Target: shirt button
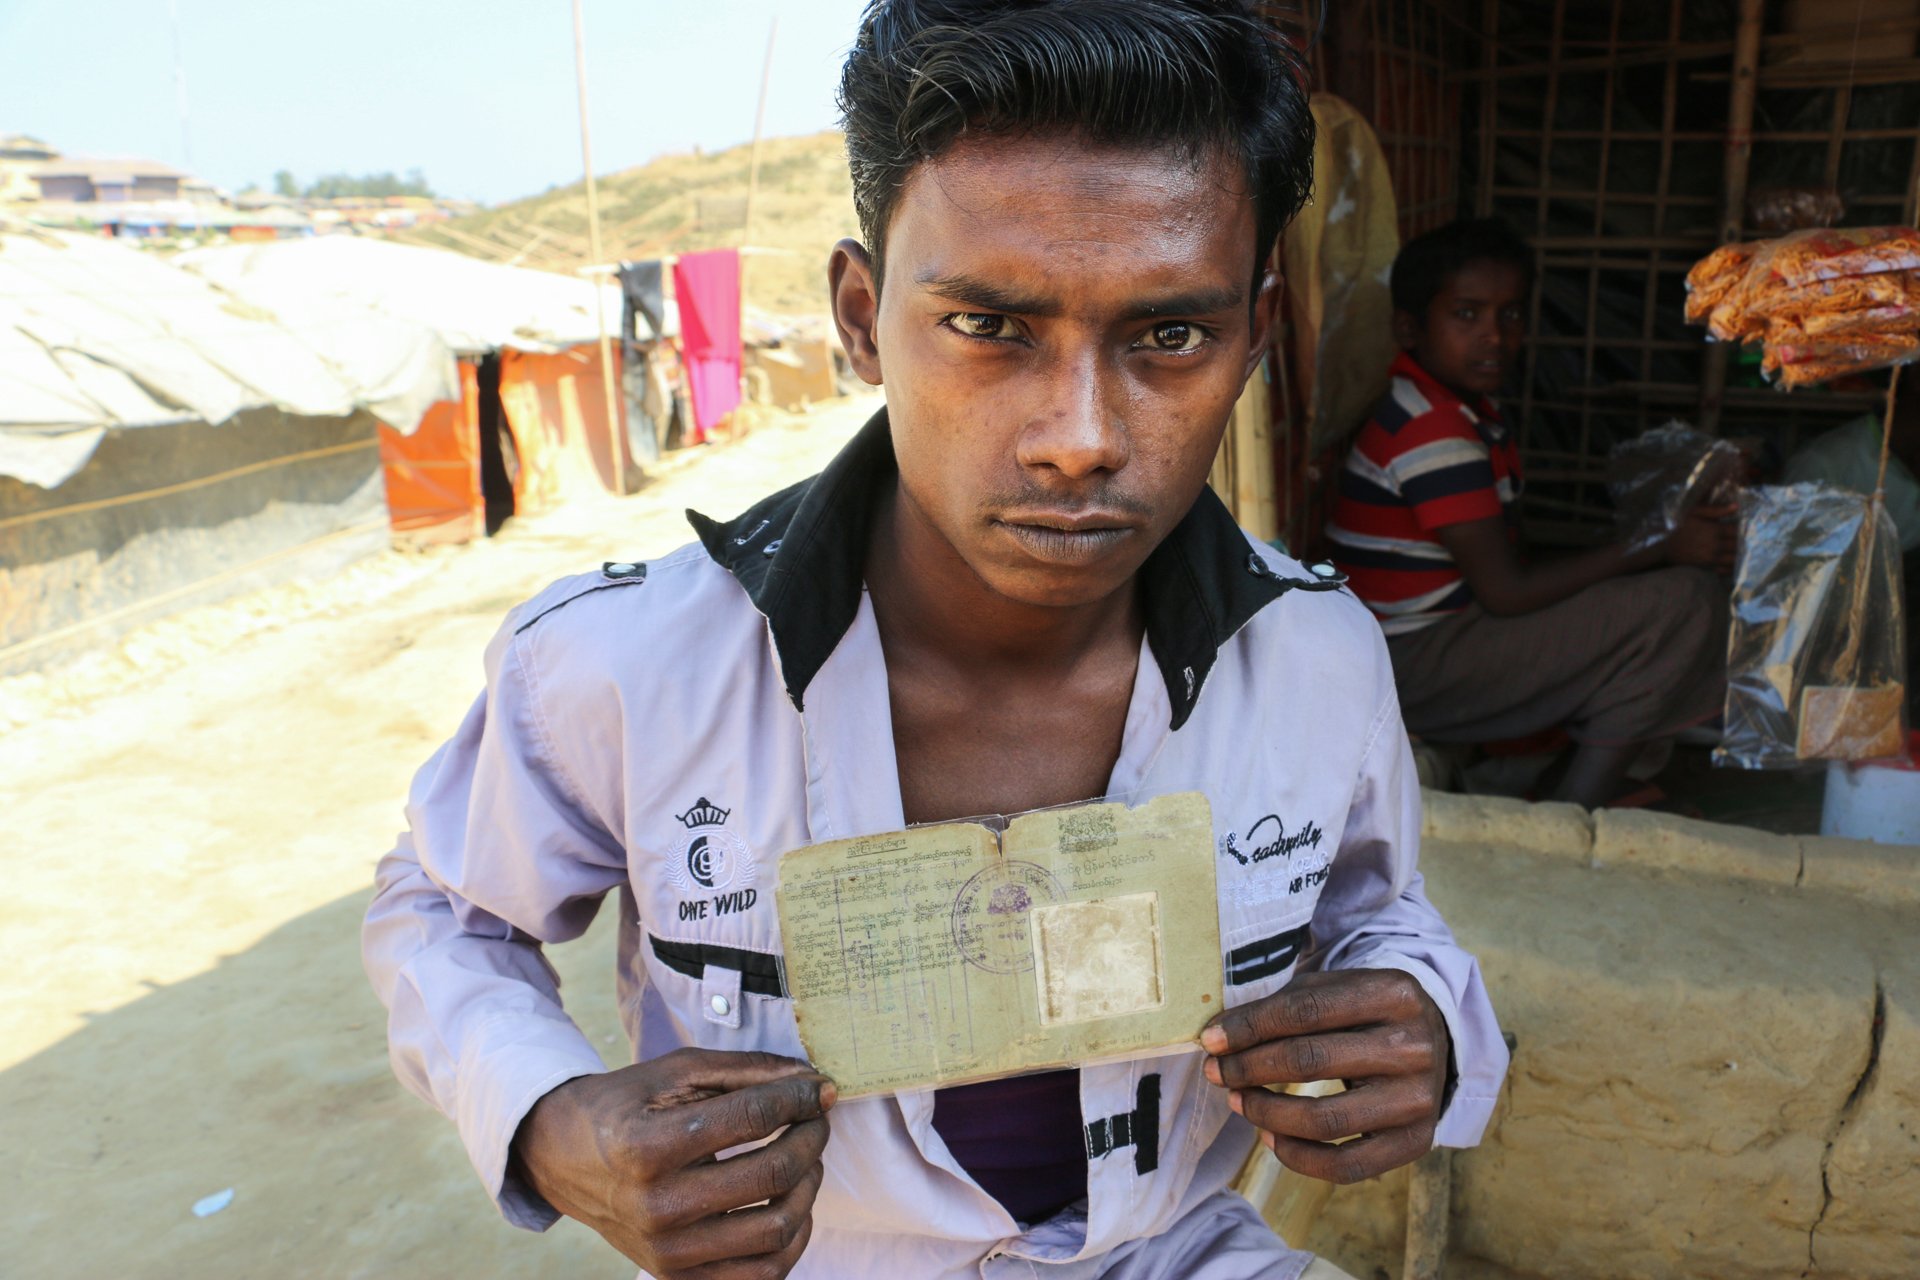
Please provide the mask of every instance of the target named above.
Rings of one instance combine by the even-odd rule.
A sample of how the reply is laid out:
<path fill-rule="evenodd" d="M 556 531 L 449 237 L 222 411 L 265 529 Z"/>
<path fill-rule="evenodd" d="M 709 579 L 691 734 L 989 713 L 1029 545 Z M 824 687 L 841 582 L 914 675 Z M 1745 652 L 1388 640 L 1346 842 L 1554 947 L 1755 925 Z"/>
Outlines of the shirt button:
<path fill-rule="evenodd" d="M 1337 569 L 1330 563 L 1321 562 L 1311 566 L 1312 572 L 1322 578 L 1330 578 L 1336 575 Z"/>
<path fill-rule="evenodd" d="M 611 576 L 624 576 L 632 574 L 635 567 L 632 563 L 616 562 L 605 565 L 605 572 Z"/>
<path fill-rule="evenodd" d="M 712 1010 L 717 1016 L 727 1016 L 731 1010 L 731 1003 L 725 996 L 716 994 L 712 996 L 709 1003 Z"/>

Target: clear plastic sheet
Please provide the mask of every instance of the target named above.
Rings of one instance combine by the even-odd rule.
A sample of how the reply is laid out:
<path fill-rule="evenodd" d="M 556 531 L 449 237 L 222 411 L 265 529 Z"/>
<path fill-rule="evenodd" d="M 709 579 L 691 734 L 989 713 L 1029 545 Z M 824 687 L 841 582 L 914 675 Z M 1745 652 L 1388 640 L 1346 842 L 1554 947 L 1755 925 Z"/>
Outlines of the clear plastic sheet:
<path fill-rule="evenodd" d="M 1818 227 L 1827 227 L 1844 217 L 1846 209 L 1843 197 L 1831 187 L 1762 187 L 1750 193 L 1747 202 L 1748 224 L 1771 234 Z"/>
<path fill-rule="evenodd" d="M 1813 483 L 1748 489 L 1741 495 L 1742 543 L 1733 592 L 1724 739 L 1714 756 L 1716 764 L 1758 769 L 1797 767 L 1811 761 L 1883 759 L 1902 754 L 1905 742 L 1905 634 L 1899 540 L 1886 509 L 1857 493 Z"/>
<path fill-rule="evenodd" d="M 1745 460 L 1731 442 L 1703 434 L 1676 420 L 1615 446 L 1608 459 L 1607 486 L 1616 508 L 1617 525 L 1631 552 L 1658 545 L 1678 529 L 1687 512 L 1697 505 L 1727 503 L 1736 497 Z"/>

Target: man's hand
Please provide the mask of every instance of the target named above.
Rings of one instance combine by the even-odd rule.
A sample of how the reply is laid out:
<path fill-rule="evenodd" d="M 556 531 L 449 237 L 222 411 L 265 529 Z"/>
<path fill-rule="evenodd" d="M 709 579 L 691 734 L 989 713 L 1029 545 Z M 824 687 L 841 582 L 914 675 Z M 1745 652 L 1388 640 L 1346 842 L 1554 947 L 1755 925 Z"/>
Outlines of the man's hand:
<path fill-rule="evenodd" d="M 593 1228 L 620 1252 L 660 1280 L 778 1280 L 796 1264 L 811 1237 L 811 1210 L 823 1176 L 822 1153 L 829 1134 L 824 1114 L 836 1098 L 834 1086 L 805 1063 L 776 1055 L 683 1049 L 634 1066 L 568 1081 L 540 1099 L 523 1121 L 513 1143 L 513 1162 L 534 1190 L 558 1211 Z M 716 1161 L 719 1151 L 766 1138 L 782 1128 L 786 1131 L 762 1148 Z"/>
<path fill-rule="evenodd" d="M 1263 1131 L 1262 1140 L 1285 1166 L 1302 1174 L 1344 1184 L 1372 1177 L 1418 1158 L 1432 1147 L 1448 1072 L 1451 1039 L 1440 1011 L 1413 978 L 1398 970 L 1344 970 L 1301 975 L 1277 993 L 1221 1013 L 1201 1034 L 1202 1046 L 1213 1056 L 1204 1066 L 1209 1079 L 1230 1089 L 1229 1106 Z M 1270 1092 L 1261 1086 L 1345 1079 L 1347 1091 L 1320 1099 Z"/>
<path fill-rule="evenodd" d="M 1730 575 L 1734 570 L 1738 547 L 1739 524 L 1735 517 L 1738 508 L 1731 504 L 1716 506 L 1697 506 L 1688 511 L 1665 543 L 1666 558 L 1673 564 L 1697 566 Z"/>

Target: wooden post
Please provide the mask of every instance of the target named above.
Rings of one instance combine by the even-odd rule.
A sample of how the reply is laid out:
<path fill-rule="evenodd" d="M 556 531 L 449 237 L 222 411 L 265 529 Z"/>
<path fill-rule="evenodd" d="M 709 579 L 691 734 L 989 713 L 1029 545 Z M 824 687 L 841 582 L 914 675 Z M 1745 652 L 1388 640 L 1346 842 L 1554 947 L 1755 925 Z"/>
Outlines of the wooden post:
<path fill-rule="evenodd" d="M 1758 68 L 1765 0 L 1740 0 L 1733 59 L 1725 169 L 1723 215 L 1720 228 L 1720 244 L 1732 243 L 1742 236 L 1752 145 L 1751 131 L 1758 80 Z M 1711 435 L 1718 433 L 1731 344 L 1715 343 L 1708 350 L 1699 406 L 1699 429 Z"/>
<path fill-rule="evenodd" d="M 599 352 L 615 495 L 625 495 L 625 445 L 623 416 L 620 411 L 605 312 L 604 284 L 594 276 Z M 581 0 L 572 0 L 572 6 L 581 139 L 589 228 L 590 254 L 595 265 L 605 261 L 602 249 L 596 187 L 591 152 L 587 84 Z"/>
<path fill-rule="evenodd" d="M 1402 1280 L 1442 1280 L 1449 1235 L 1452 1167 L 1451 1148 L 1436 1147 L 1416 1161 L 1409 1172 L 1406 1241 Z"/>
<path fill-rule="evenodd" d="M 1497 98 L 1500 82 L 1497 77 L 1498 57 L 1499 0 L 1482 0 L 1481 34 L 1483 79 L 1480 88 L 1480 146 L 1478 184 L 1475 209 L 1478 217 L 1490 217 L 1493 211 L 1493 191 L 1496 176 L 1498 119 Z"/>

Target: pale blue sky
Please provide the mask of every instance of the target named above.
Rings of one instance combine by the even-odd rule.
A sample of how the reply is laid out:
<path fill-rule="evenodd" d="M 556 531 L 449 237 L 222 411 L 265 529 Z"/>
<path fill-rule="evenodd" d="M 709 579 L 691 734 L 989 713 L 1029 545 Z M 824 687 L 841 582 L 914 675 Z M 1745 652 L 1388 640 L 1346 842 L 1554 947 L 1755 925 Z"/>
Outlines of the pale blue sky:
<path fill-rule="evenodd" d="M 172 0 L 178 11 L 187 92 L 192 171 L 236 191 L 287 167 L 305 182 L 320 173 L 423 170 L 438 192 L 492 203 L 577 180 L 580 170 L 570 0 Z M 838 67 L 856 29 L 861 0 L 584 0 L 596 172 L 605 173 L 698 145 L 711 150 L 749 140 L 769 23 L 777 9 L 780 19 L 766 123 L 769 137 L 831 128 Z M 0 0 L 0 133 L 30 132 L 70 154 L 139 156 L 179 166 L 185 163 L 174 80 L 169 0 Z"/>

